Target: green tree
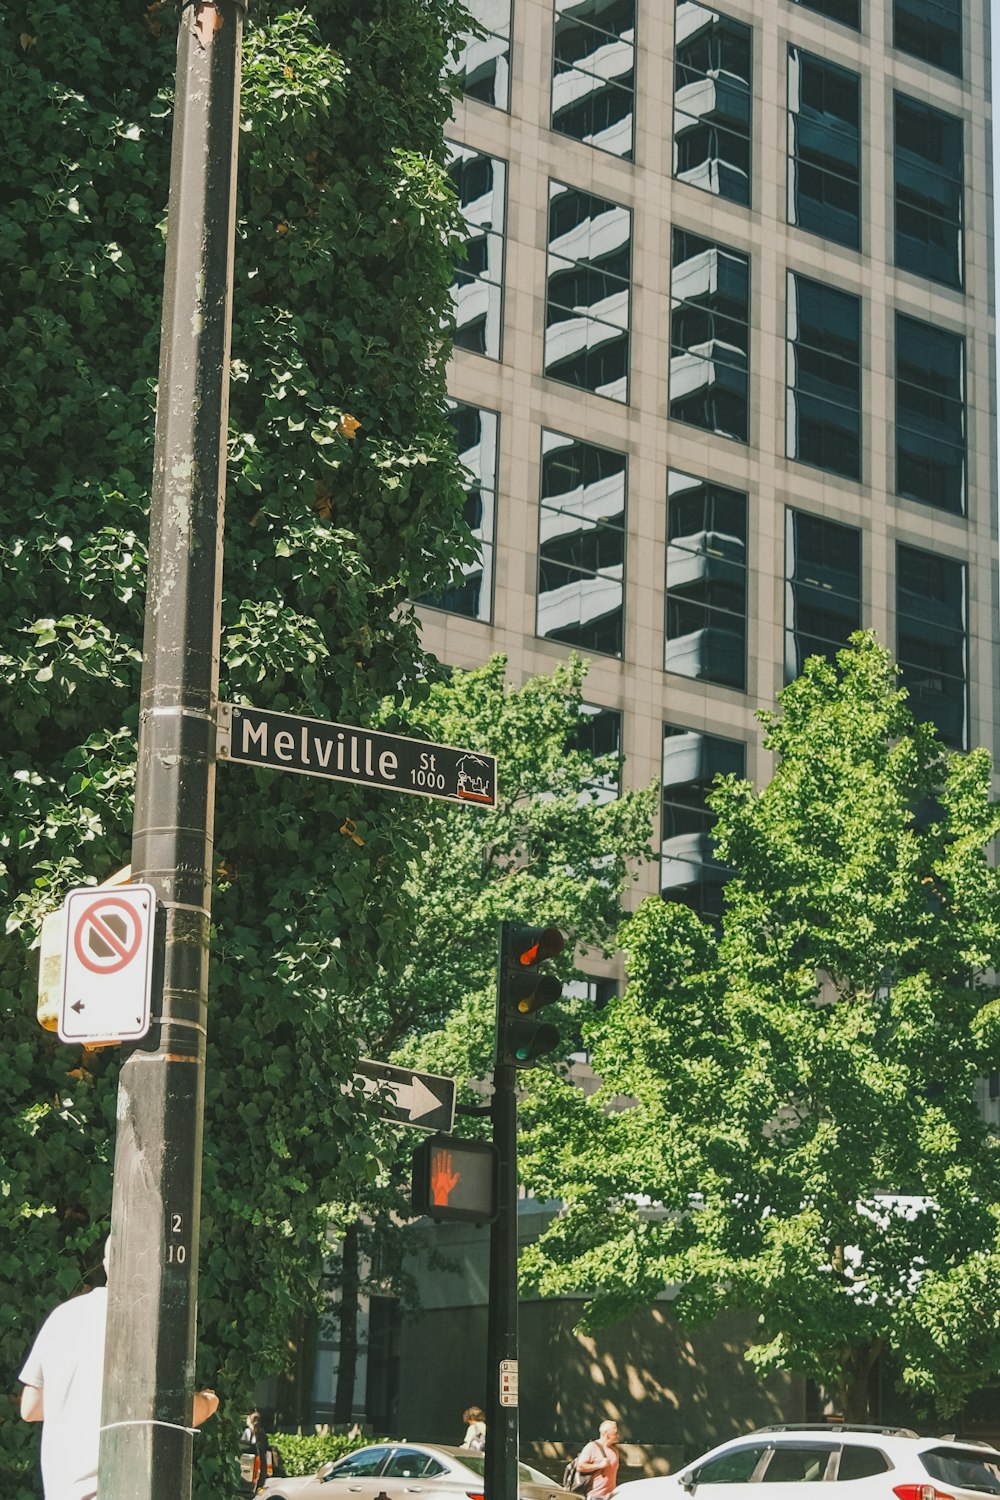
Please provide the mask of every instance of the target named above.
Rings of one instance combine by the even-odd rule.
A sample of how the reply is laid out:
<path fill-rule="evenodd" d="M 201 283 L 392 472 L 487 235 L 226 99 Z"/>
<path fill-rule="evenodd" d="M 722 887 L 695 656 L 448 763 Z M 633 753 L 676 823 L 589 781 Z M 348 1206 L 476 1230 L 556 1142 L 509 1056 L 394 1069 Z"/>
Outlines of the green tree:
<path fill-rule="evenodd" d="M 498 797 L 495 811 L 473 810 L 433 801 L 420 802 L 427 837 L 406 870 L 393 940 L 385 946 L 383 968 L 359 1019 L 366 1054 L 453 1077 L 466 1087 L 492 1073 L 498 924 L 506 918 L 557 925 L 571 936 L 562 973 L 574 975 L 572 949 L 604 955 L 615 949 L 624 891 L 637 864 L 648 854 L 654 789 L 613 792 L 622 772 L 616 755 L 596 756 L 581 741 L 581 704 L 587 664 L 575 657 L 515 687 L 506 681 L 506 658 L 496 655 L 480 669 L 454 672 L 408 711 L 413 731 L 435 742 L 473 746 L 498 758 Z M 412 1138 L 399 1131 L 378 1183 L 351 1206 L 362 1218 L 361 1240 L 370 1254 L 377 1243 L 378 1286 L 411 1296 L 415 1290 L 398 1279 L 403 1257 L 398 1220 L 407 1216 Z M 535 1077 L 560 1066 L 578 1044 L 581 1020 L 592 1008 L 586 1000 L 571 1001 L 544 1013 L 558 1023 L 564 1045 L 522 1079 L 529 1090 Z M 461 1119 L 459 1134 L 476 1135 L 476 1121 Z M 465 1101 L 482 1103 L 482 1093 L 463 1087 Z M 353 1260 L 357 1247 L 352 1239 L 346 1251 Z"/>
<path fill-rule="evenodd" d="M 70 885 L 103 879 L 128 861 L 176 20 L 163 0 L 108 7 L 93 0 L 0 0 L 0 293 L 8 317 L 0 334 L 4 613 L 0 626 L 0 719 L 6 774 L 0 792 L 0 880 L 7 922 L 0 948 L 3 1120 L 0 1126 L 0 1362 L 8 1391 L 44 1311 L 97 1273 L 108 1212 L 117 1061 L 113 1050 L 80 1055 L 39 1030 L 34 1018 L 37 925 Z M 293 12 L 262 0 L 247 31 L 237 241 L 223 643 L 223 698 L 345 721 L 406 727 L 391 709 L 419 693 L 426 673 L 409 599 L 442 587 L 471 544 L 461 518 L 464 499 L 444 404 L 449 284 L 459 222 L 444 166 L 443 128 L 451 107 L 442 64 L 465 15 L 455 0 L 320 0 Z M 235 1425 L 259 1378 L 287 1363 L 294 1315 L 318 1297 L 325 1206 L 377 1175 L 380 1139 L 361 1107 L 339 1093 L 358 1053 L 358 1009 L 393 932 L 397 891 L 426 835 L 411 800 L 233 768 L 219 771 L 198 1375 L 220 1388 L 226 1413 L 200 1439 L 202 1493 L 224 1494 L 234 1475 Z M 5 1422 L 0 1454 L 10 1496 L 29 1494 L 36 1433 Z"/>
<path fill-rule="evenodd" d="M 589 1290 L 588 1326 L 614 1321 L 675 1285 L 677 1317 L 694 1323 L 729 1305 L 758 1311 L 762 1337 L 748 1355 L 759 1367 L 795 1370 L 823 1384 L 849 1419 L 865 1418 L 869 1373 L 882 1352 L 890 1354 L 906 1386 L 947 1414 L 1000 1367 L 1000 1143 L 976 1109 L 974 1084 L 997 1060 L 997 971 L 1000 967 L 1000 882 L 986 855 L 1000 827 L 988 753 L 946 754 L 931 726 L 914 722 L 888 656 L 870 636 L 858 636 L 833 665 L 817 657 L 782 695 L 779 714 L 761 713 L 776 772 L 763 791 L 730 776 L 712 794 L 719 857 L 734 870 L 719 932 L 681 906 L 648 900 L 635 915 L 625 937 L 630 985 L 586 1030 L 603 1090 L 589 1102 L 552 1082 L 534 1122 L 525 1173 L 535 1189 L 562 1198 L 566 1206 L 529 1261 L 528 1273 L 541 1291 Z M 610 1113 L 616 1095 L 631 1106 Z"/>

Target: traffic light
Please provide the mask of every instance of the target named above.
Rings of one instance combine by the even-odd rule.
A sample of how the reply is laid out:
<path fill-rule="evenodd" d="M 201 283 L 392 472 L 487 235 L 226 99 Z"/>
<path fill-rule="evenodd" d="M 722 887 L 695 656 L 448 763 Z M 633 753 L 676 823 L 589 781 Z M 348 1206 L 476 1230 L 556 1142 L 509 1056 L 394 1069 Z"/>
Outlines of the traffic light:
<path fill-rule="evenodd" d="M 463 1140 L 444 1135 L 437 1135 L 428 1139 L 415 1150 L 413 1157 L 412 1204 L 414 1211 L 440 1221 L 458 1221 L 482 1224 L 494 1221 L 497 1211 L 497 1152 L 494 1145 L 484 1142 Z"/>
<path fill-rule="evenodd" d="M 566 941 L 562 931 L 553 927 L 536 928 L 513 922 L 503 922 L 501 928 L 498 981 L 496 1057 L 497 1064 L 523 1068 L 533 1066 L 539 1058 L 552 1051 L 560 1041 L 557 1027 L 535 1020 L 538 1010 L 561 999 L 562 983 L 556 976 L 538 972 L 538 965 L 562 952 Z"/>

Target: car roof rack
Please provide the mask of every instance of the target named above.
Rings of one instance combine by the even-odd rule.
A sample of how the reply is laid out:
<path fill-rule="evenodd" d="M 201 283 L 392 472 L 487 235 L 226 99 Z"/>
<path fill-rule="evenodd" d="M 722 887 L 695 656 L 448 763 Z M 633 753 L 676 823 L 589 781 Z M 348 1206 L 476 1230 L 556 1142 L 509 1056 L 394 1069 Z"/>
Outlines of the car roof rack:
<path fill-rule="evenodd" d="M 846 1423 L 833 1420 L 828 1422 L 820 1421 L 808 1423 L 787 1423 L 771 1424 L 757 1429 L 758 1432 L 800 1431 L 805 1432 L 860 1432 L 909 1438 L 916 1438 L 920 1435 L 908 1428 L 877 1425 Z"/>

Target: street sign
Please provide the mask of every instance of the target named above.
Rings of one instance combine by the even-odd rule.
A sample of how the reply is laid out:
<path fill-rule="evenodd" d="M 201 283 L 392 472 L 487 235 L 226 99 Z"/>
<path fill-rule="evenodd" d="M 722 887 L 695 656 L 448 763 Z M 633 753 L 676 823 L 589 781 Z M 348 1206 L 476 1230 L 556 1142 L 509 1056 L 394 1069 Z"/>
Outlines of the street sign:
<path fill-rule="evenodd" d="M 519 1385 L 518 1360 L 514 1359 L 501 1359 L 499 1365 L 499 1397 L 500 1405 L 506 1407 L 517 1407 L 518 1403 Z"/>
<path fill-rule="evenodd" d="M 497 1211 L 497 1149 L 490 1143 L 441 1136 L 430 1138 L 419 1145 L 413 1155 L 412 1206 L 416 1214 L 424 1214 L 438 1221 L 456 1221 L 483 1224 L 493 1222 Z"/>
<path fill-rule="evenodd" d="M 219 759 L 410 793 L 474 806 L 496 808 L 497 760 L 491 755 L 375 731 L 239 705 L 219 703 L 217 753 Z"/>
<path fill-rule="evenodd" d="M 358 1087 L 369 1096 L 381 1095 L 381 1114 L 383 1119 L 428 1131 L 449 1133 L 454 1125 L 456 1085 L 454 1079 L 423 1073 L 370 1060 L 360 1060 L 352 1084 L 344 1084 L 344 1091 L 349 1092 Z"/>
<path fill-rule="evenodd" d="M 153 950 L 152 938 L 156 899 L 153 887 L 143 884 L 106 888 L 84 887 L 71 890 L 64 900 L 65 928 L 58 1035 L 63 1042 L 95 1045 L 138 1040 L 145 1036 L 150 1026 L 150 984 Z"/>

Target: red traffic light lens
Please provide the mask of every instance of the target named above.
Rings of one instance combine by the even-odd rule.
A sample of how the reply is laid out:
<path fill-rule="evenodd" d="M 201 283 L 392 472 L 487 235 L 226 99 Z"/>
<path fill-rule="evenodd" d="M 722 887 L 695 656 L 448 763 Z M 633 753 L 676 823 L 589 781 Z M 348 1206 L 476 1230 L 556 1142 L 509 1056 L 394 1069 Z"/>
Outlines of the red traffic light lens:
<path fill-rule="evenodd" d="M 562 952 L 566 941 L 562 932 L 556 927 L 548 927 L 541 929 L 528 929 L 522 933 L 522 945 L 516 953 L 517 962 L 524 967 L 531 967 Z"/>

